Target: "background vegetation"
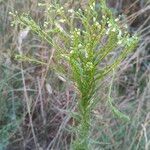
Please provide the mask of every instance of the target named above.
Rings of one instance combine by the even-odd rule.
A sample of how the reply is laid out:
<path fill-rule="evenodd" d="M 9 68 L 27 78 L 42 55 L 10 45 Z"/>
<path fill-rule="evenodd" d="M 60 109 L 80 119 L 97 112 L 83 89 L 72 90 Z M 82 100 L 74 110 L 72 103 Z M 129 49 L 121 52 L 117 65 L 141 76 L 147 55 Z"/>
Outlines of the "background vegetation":
<path fill-rule="evenodd" d="M 71 116 L 71 112 L 76 112 L 76 105 L 77 95 L 75 87 L 62 76 L 43 64 L 42 65 L 37 62 L 25 61 L 21 64 L 22 61 L 16 60 L 15 57 L 19 50 L 18 43 L 19 40 L 28 29 L 24 30 L 18 27 L 11 27 L 12 18 L 8 13 L 18 11 L 19 13 L 28 12 L 39 25 L 43 23 L 47 16 L 43 16 L 45 10 L 38 6 L 39 1 L 26 0 L 22 1 L 18 0 L 1 0 L 0 3 L 0 87 L 0 149 L 5 150 L 24 150 L 44 149 L 65 150 L 69 149 L 70 142 L 74 137 L 72 133 L 69 129 L 70 125 L 75 125 L 75 121 Z M 116 16 L 123 14 L 123 22 L 128 24 L 130 33 L 138 32 L 141 37 L 138 47 L 120 65 L 112 80 L 112 75 L 108 76 L 103 82 L 97 96 L 101 100 L 101 105 L 97 105 L 95 109 L 92 112 L 93 119 L 92 126 L 91 136 L 93 140 L 88 141 L 92 146 L 93 150 L 97 150 L 101 149 L 108 150 L 120 149 L 139 150 L 148 150 L 150 147 L 150 80 L 149 82 L 150 74 L 150 37 L 150 26 L 149 24 L 150 20 L 149 13 L 150 5 L 148 0 L 109 0 L 108 4 L 110 8 Z M 43 41 L 36 35 L 31 32 L 30 31 L 24 40 L 20 41 L 24 55 L 28 56 L 49 64 L 50 66 L 56 63 L 52 58 L 54 50 L 47 43 Z M 113 98 L 113 102 L 118 109 L 128 115 L 132 121 L 129 122 L 125 122 L 116 117 L 111 111 L 110 107 L 108 104 L 108 90 L 110 87 L 110 81 L 113 82 L 111 89 L 111 95 Z M 81 7 L 83 10 L 88 1 L 69 1 L 61 0 L 62 5 L 69 9 Z M 49 5 L 52 1 L 45 0 L 45 4 Z M 62 61 L 61 64 L 67 67 L 69 66 Z"/>

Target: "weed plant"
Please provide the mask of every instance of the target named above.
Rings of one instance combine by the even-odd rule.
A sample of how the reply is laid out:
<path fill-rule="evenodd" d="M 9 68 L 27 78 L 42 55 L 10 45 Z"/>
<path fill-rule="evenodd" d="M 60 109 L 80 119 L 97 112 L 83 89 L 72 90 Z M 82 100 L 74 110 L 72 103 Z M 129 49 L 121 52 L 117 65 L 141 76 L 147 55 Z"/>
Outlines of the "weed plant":
<path fill-rule="evenodd" d="M 55 49 L 54 59 L 58 61 L 50 68 L 53 69 L 58 73 L 65 76 L 71 80 L 74 84 L 77 90 L 79 97 L 77 105 L 77 115 L 74 115 L 77 123 L 75 127 L 75 139 L 71 145 L 72 149 L 77 150 L 86 150 L 91 149 L 89 143 L 89 138 L 91 125 L 91 112 L 94 108 L 98 101 L 96 95 L 99 88 L 100 82 L 112 71 L 117 68 L 121 61 L 137 46 L 138 40 L 137 36 L 131 36 L 128 32 L 127 26 L 121 23 L 120 18 L 115 18 L 110 10 L 106 5 L 105 0 L 100 0 L 102 1 L 96 3 L 92 1 L 90 1 L 84 10 L 80 8 L 72 8 L 70 9 L 65 6 L 63 7 L 57 3 L 53 3 L 47 7 L 47 4 L 39 4 L 39 7 L 45 8 L 45 13 L 46 19 L 42 25 L 37 24 L 28 14 L 24 13 L 20 15 L 16 12 L 11 15 L 14 17 L 13 25 L 18 26 L 18 23 L 22 28 L 27 27 L 39 36 L 44 40 L 49 43 L 52 48 Z M 49 65 L 44 62 L 30 58 L 21 54 L 17 54 L 15 59 L 19 59 L 23 61 L 29 61 L 37 63 L 43 65 Z M 109 98 L 109 103 L 113 112 L 118 115 L 121 119 L 129 120 L 129 118 L 117 110 L 112 104 Z M 112 54 L 113 51 L 117 51 L 117 55 L 114 57 Z M 113 61 L 106 62 L 108 59 Z M 66 69 L 66 65 L 62 64 L 68 64 Z"/>

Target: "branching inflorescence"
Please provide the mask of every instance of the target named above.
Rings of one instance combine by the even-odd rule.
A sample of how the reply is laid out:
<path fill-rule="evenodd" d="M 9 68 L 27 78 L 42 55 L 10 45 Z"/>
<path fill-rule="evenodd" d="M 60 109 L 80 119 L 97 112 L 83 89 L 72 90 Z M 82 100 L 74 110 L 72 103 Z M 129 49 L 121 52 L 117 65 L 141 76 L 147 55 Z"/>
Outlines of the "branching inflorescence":
<path fill-rule="evenodd" d="M 119 19 L 120 18 L 115 19 L 110 10 L 106 5 L 104 0 L 101 0 L 100 3 L 89 3 L 85 10 L 79 9 L 69 9 L 67 12 L 67 8 L 61 7 L 57 4 L 53 4 L 49 6 L 42 4 L 39 6 L 47 8 L 45 13 L 47 17 L 44 23 L 43 27 L 41 27 L 35 23 L 35 22 L 32 18 L 25 14 L 21 15 L 13 14 L 15 18 L 15 22 L 17 21 L 20 25 L 27 26 L 34 32 L 56 49 L 56 55 L 61 59 L 65 60 L 68 65 L 69 63 L 71 81 L 75 81 L 74 82 L 79 92 L 80 98 L 78 101 L 78 110 L 80 118 L 79 120 L 79 124 L 76 128 L 76 139 L 73 145 L 73 149 L 80 150 L 88 149 L 88 140 L 90 128 L 90 113 L 95 103 L 95 98 L 96 92 L 98 88 L 98 82 L 102 80 L 107 74 L 116 68 L 120 63 L 136 46 L 138 42 L 137 36 L 133 36 L 129 35 L 126 25 L 121 25 Z M 105 60 L 106 58 L 110 57 L 110 53 L 115 50 L 119 51 L 117 56 L 112 62 L 105 65 L 101 65 Z"/>

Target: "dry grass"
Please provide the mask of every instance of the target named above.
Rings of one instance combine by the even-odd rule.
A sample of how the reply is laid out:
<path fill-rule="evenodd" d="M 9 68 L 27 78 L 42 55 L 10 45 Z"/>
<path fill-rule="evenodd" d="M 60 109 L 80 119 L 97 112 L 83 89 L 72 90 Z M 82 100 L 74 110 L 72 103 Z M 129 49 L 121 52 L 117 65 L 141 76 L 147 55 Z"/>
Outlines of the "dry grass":
<path fill-rule="evenodd" d="M 32 56 L 38 59 L 43 60 L 51 66 L 55 61 L 53 60 L 54 50 L 30 32 L 22 41 L 20 50 L 17 41 L 23 29 L 14 28 L 10 26 L 11 18 L 8 13 L 11 11 L 17 10 L 20 12 L 25 12 L 29 11 L 36 21 L 40 23 L 44 20 L 43 12 L 44 10 L 37 9 L 37 1 L 0 0 L 0 5 L 0 87 L 0 150 L 35 150 L 33 149 L 46 150 L 50 149 L 59 150 L 69 150 L 69 144 L 73 136 L 68 127 L 75 124 L 70 112 L 76 110 L 76 100 L 77 96 L 73 86 L 63 78 L 47 67 L 26 62 L 19 62 L 14 59 L 14 55 L 19 52 Z M 112 94 L 115 105 L 123 112 L 130 116 L 132 122 L 124 122 L 116 118 L 110 111 L 107 101 L 108 93 L 107 93 L 111 78 L 110 76 L 104 82 L 98 96 L 99 96 L 103 105 L 98 106 L 93 112 L 92 136 L 96 140 L 90 141 L 93 146 L 93 150 L 100 150 L 98 149 L 111 150 L 115 149 L 122 150 L 149 150 L 150 146 L 150 36 L 150 16 L 149 18 L 150 4 L 145 0 L 120 0 L 115 1 L 111 0 L 109 3 L 111 7 L 113 7 L 117 14 L 122 13 L 126 14 L 126 20 L 130 27 L 130 32 L 137 32 L 141 34 L 141 40 L 138 47 L 120 66 L 120 68 L 114 77 Z M 68 4 L 70 7 L 78 3 L 74 4 L 69 1 Z M 80 3 L 84 8 L 84 2 Z"/>

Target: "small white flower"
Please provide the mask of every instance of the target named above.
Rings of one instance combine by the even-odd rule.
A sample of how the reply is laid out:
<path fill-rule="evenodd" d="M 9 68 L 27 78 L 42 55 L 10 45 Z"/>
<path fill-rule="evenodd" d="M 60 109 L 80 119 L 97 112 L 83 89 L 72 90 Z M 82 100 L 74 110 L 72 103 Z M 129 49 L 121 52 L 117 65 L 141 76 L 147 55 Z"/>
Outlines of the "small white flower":
<path fill-rule="evenodd" d="M 86 67 L 87 70 L 89 71 L 93 69 L 93 67 L 94 67 L 92 62 L 87 62 Z"/>
<path fill-rule="evenodd" d="M 97 26 L 99 26 L 99 23 L 97 22 L 94 24 Z"/>
<path fill-rule="evenodd" d="M 63 10 L 63 7 L 60 7 L 60 10 Z"/>
<path fill-rule="evenodd" d="M 44 27 L 47 27 L 48 23 L 49 22 L 44 22 Z"/>
<path fill-rule="evenodd" d="M 103 15 L 102 18 L 105 19 L 106 19 L 106 16 Z"/>
<path fill-rule="evenodd" d="M 38 6 L 43 6 L 43 4 L 42 3 L 38 3 Z"/>
<path fill-rule="evenodd" d="M 9 15 L 13 15 L 13 13 L 11 12 L 9 12 Z"/>
<path fill-rule="evenodd" d="M 78 11 L 81 12 L 83 11 L 79 8 Z"/>
<path fill-rule="evenodd" d="M 93 22 L 96 22 L 96 18 L 94 16 L 93 18 Z"/>
<path fill-rule="evenodd" d="M 82 48 L 82 44 L 80 44 L 79 43 L 78 48 Z"/>
<path fill-rule="evenodd" d="M 59 21 L 60 23 L 64 23 L 65 21 L 65 19 L 60 19 Z"/>
<path fill-rule="evenodd" d="M 86 50 L 85 53 L 85 57 L 88 58 L 88 54 Z"/>
<path fill-rule="evenodd" d="M 80 31 L 81 33 L 80 29 L 75 28 L 75 30 L 78 36 L 79 34 L 80 36 Z"/>
<path fill-rule="evenodd" d="M 55 25 L 59 30 L 59 31 L 64 32 L 64 30 L 61 26 L 61 25 L 56 22 Z"/>
<path fill-rule="evenodd" d="M 61 8 L 57 9 L 58 14 L 59 13 L 63 13 L 64 11 L 63 7 L 59 7 Z"/>
<path fill-rule="evenodd" d="M 98 21 L 97 23 L 96 21 L 95 25 L 99 28 L 101 28 L 101 26 Z"/>
<path fill-rule="evenodd" d="M 14 24 L 12 23 L 9 25 L 12 27 L 14 27 Z"/>
<path fill-rule="evenodd" d="M 118 38 L 121 38 L 122 34 L 121 30 L 119 30 Z"/>
<path fill-rule="evenodd" d="M 69 37 L 72 39 L 74 39 L 74 36 L 72 35 Z"/>
<path fill-rule="evenodd" d="M 109 34 L 110 30 L 111 29 L 107 29 L 106 34 L 107 36 Z"/>
<path fill-rule="evenodd" d="M 113 27 L 112 32 L 116 32 L 116 28 L 114 28 Z"/>
<path fill-rule="evenodd" d="M 95 2 L 93 2 L 92 6 L 94 7 L 95 6 Z"/>
<path fill-rule="evenodd" d="M 119 45 L 123 43 L 122 42 L 120 39 L 117 44 Z"/>
<path fill-rule="evenodd" d="M 119 18 L 117 18 L 116 17 L 115 22 L 118 22 L 119 20 Z"/>
<path fill-rule="evenodd" d="M 94 10 L 94 6 L 92 5 L 90 6 L 91 10 Z"/>
<path fill-rule="evenodd" d="M 108 27 L 111 27 L 113 25 L 110 23 L 108 23 Z"/>
<path fill-rule="evenodd" d="M 77 34 L 80 35 L 80 32 L 78 30 Z"/>
<path fill-rule="evenodd" d="M 86 31 L 82 31 L 83 34 L 87 34 L 87 32 Z"/>
<path fill-rule="evenodd" d="M 74 10 L 73 9 L 69 9 L 68 12 L 70 13 L 74 13 Z"/>
<path fill-rule="evenodd" d="M 70 54 L 73 54 L 75 52 L 72 50 L 71 49 Z"/>

